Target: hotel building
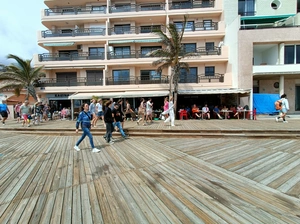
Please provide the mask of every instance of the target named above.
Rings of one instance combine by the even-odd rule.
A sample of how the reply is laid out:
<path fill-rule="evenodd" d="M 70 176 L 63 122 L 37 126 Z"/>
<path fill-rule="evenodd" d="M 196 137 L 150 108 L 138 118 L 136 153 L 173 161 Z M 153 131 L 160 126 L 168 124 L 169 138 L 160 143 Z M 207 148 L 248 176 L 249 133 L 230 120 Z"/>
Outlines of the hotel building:
<path fill-rule="evenodd" d="M 170 70 L 166 69 L 158 73 L 151 63 L 159 58 L 146 56 L 148 52 L 163 47 L 158 36 L 152 30 L 160 29 L 166 33 L 166 24 L 173 23 L 180 29 L 183 24 L 184 14 L 188 17 L 184 35 L 183 43 L 187 52 L 198 52 L 198 56 L 182 59 L 190 64 L 190 72 L 183 71 L 180 75 L 178 105 L 189 106 L 194 103 L 216 105 L 248 104 L 252 108 L 253 92 L 279 93 L 285 91 L 290 99 L 298 90 L 297 69 L 297 58 L 299 34 L 297 10 L 297 0 L 241 1 L 221 0 L 93 0 L 45 0 L 46 9 L 41 12 L 42 24 L 48 29 L 39 32 L 38 43 L 49 52 L 34 56 L 34 66 L 44 66 L 47 75 L 39 81 L 37 92 L 40 99 L 58 105 L 71 106 L 75 111 L 83 101 L 96 96 L 104 98 L 125 98 L 130 100 L 132 106 L 137 108 L 139 97 L 153 97 L 156 110 L 163 105 L 163 97 L 168 95 Z M 293 52 L 294 57 L 286 56 L 287 52 Z M 272 87 L 278 81 L 279 88 Z M 292 104 L 294 111 L 296 106 Z"/>

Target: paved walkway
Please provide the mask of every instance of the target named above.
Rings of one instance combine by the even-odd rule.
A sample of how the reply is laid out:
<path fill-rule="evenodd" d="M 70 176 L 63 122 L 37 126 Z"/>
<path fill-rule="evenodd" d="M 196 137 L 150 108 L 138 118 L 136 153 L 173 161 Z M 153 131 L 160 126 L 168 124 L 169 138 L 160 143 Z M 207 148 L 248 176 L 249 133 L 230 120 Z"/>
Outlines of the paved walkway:
<path fill-rule="evenodd" d="M 94 135 L 95 145 L 101 149 L 101 153 L 92 153 L 87 139 L 80 144 L 81 151 L 77 152 L 72 148 L 80 135 L 74 134 L 75 121 L 53 121 L 36 126 L 22 128 L 13 121 L 8 121 L 6 126 L 0 127 L 0 223 L 152 223 L 300 223 L 300 140 L 296 138 L 237 138 L 234 133 L 246 130 L 268 132 L 275 129 L 275 135 L 282 132 L 290 133 L 299 132 L 300 119 L 290 119 L 288 124 L 277 123 L 272 119 L 261 119 L 256 121 L 242 120 L 214 120 L 206 121 L 198 120 L 176 121 L 176 127 L 171 127 L 159 121 L 147 126 L 139 126 L 134 122 L 125 122 L 129 133 L 143 132 L 142 137 L 133 137 L 125 141 L 115 134 L 116 142 L 112 145 L 108 145 L 101 136 Z M 216 133 L 228 130 L 234 132 L 226 138 L 212 137 L 174 137 L 171 133 L 199 132 L 199 131 Z M 148 138 L 143 137 L 149 131 L 157 132 L 160 136 Z M 94 133 L 104 131 L 103 126 L 94 129 Z M 69 136 L 62 133 L 69 131 L 73 134 Z M 30 130 L 24 133 L 20 130 Z M 35 134 L 42 131 L 41 135 Z"/>

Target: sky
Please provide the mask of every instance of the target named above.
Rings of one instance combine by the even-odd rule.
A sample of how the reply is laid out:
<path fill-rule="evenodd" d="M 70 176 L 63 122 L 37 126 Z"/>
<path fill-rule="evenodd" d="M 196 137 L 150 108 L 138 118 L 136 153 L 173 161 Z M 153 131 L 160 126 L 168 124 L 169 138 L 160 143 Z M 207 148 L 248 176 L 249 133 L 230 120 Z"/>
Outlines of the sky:
<path fill-rule="evenodd" d="M 13 60 L 7 60 L 6 57 L 9 54 L 13 54 L 18 56 L 24 59 L 32 59 L 34 54 L 45 53 L 48 51 L 38 46 L 37 41 L 37 35 L 38 31 L 46 30 L 46 28 L 42 25 L 41 20 L 41 11 L 46 8 L 43 0 L 32 0 L 28 1 L 20 0 L 1 0 L 0 15 L 0 64 L 5 64 L 7 65 L 15 61 Z"/>

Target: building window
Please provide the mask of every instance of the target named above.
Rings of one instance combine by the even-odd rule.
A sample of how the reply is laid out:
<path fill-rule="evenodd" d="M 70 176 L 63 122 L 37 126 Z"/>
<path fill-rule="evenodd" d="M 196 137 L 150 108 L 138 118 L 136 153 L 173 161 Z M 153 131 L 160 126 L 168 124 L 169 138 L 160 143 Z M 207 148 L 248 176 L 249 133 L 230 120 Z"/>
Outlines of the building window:
<path fill-rule="evenodd" d="M 104 48 L 102 47 L 92 47 L 90 48 L 89 49 L 89 59 L 97 59 L 104 58 Z"/>
<path fill-rule="evenodd" d="M 215 74 L 215 66 L 206 66 L 205 69 L 205 76 L 214 76 Z"/>
<path fill-rule="evenodd" d="M 242 16 L 254 16 L 255 14 L 255 0 L 239 0 L 238 3 L 238 14 Z"/>
<path fill-rule="evenodd" d="M 187 73 L 186 69 L 183 69 L 183 67 L 180 71 L 179 83 L 197 83 L 197 67 L 190 67 L 189 73 Z"/>
<path fill-rule="evenodd" d="M 86 71 L 87 79 L 87 85 L 103 85 L 103 70 L 88 70 Z"/>
<path fill-rule="evenodd" d="M 214 42 L 206 42 L 205 45 L 206 51 L 214 50 Z"/>
<path fill-rule="evenodd" d="M 115 58 L 129 58 L 130 56 L 130 46 L 126 46 L 122 47 L 116 47 L 114 48 L 114 52 Z"/>
<path fill-rule="evenodd" d="M 287 64 L 300 64 L 300 45 L 286 45 L 284 51 L 284 63 Z"/>
<path fill-rule="evenodd" d="M 115 34 L 127 34 L 131 33 L 130 31 L 131 27 L 130 29 L 130 24 L 125 24 L 121 25 L 114 25 L 114 30 Z"/>
<path fill-rule="evenodd" d="M 194 21 L 187 21 L 186 24 L 184 31 L 193 31 L 195 30 Z M 183 22 L 174 22 L 175 25 L 178 31 L 181 31 L 183 27 Z"/>
<path fill-rule="evenodd" d="M 203 20 L 203 24 L 204 30 L 213 30 L 214 29 L 212 24 L 212 20 Z"/>
<path fill-rule="evenodd" d="M 187 44 L 183 44 L 184 53 L 192 53 L 196 52 L 196 47 L 197 49 L 196 44 L 197 43 L 185 43 Z"/>
<path fill-rule="evenodd" d="M 141 47 L 141 57 L 147 57 L 146 54 L 150 52 L 155 50 L 163 48 L 160 46 L 149 46 L 151 47 L 145 46 L 145 47 Z"/>
<path fill-rule="evenodd" d="M 113 70 L 113 81 L 116 82 L 128 82 L 130 78 L 130 70 Z"/>
<path fill-rule="evenodd" d="M 141 69 L 140 74 L 141 81 L 156 80 L 160 80 L 161 78 L 161 73 L 156 71 L 157 70 L 142 70 Z"/>

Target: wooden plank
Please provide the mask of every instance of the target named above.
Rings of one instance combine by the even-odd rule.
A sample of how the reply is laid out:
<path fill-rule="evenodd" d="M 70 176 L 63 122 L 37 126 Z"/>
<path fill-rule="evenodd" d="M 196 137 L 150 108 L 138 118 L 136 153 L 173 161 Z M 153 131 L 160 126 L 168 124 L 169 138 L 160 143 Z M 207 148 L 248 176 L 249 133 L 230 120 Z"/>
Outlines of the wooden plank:
<path fill-rule="evenodd" d="M 54 205 L 52 213 L 50 222 L 53 223 L 61 223 L 62 214 L 63 206 L 64 193 L 64 189 L 59 189 L 56 194 Z"/>
<path fill-rule="evenodd" d="M 87 184 L 82 184 L 81 187 L 81 202 L 82 218 L 82 222 L 88 224 L 92 224 L 93 222 L 91 211 L 91 207 L 89 197 L 88 187 Z"/>
<path fill-rule="evenodd" d="M 24 198 L 26 199 L 22 199 L 14 211 L 14 212 L 10 218 L 9 222 L 12 223 L 18 223 L 19 220 L 29 200 L 29 198 Z"/>
<path fill-rule="evenodd" d="M 81 204 L 81 200 L 80 185 L 75 185 L 77 186 L 74 186 L 72 191 L 73 191 L 72 209 L 72 223 L 76 224 L 80 224 L 83 223 L 82 220 Z"/>
<path fill-rule="evenodd" d="M 51 217 L 53 212 L 53 208 L 54 206 L 57 193 L 57 191 L 53 191 L 48 194 L 47 200 L 44 207 L 42 211 L 42 215 L 40 221 L 40 223 L 50 223 Z"/>
<path fill-rule="evenodd" d="M 99 223 L 104 224 L 101 211 L 97 197 L 96 191 L 95 188 L 94 182 L 89 182 L 91 183 L 87 183 L 89 195 L 89 199 L 91 207 L 91 211 L 93 223 Z"/>
<path fill-rule="evenodd" d="M 44 207 L 46 203 L 48 195 L 49 194 L 41 194 L 38 199 L 38 200 L 34 209 L 29 223 L 33 224 L 37 223 L 41 223 L 40 220 L 43 213 Z"/>
<path fill-rule="evenodd" d="M 61 217 L 61 223 L 64 224 L 71 224 L 72 222 L 72 209 L 73 211 L 72 202 L 72 187 L 69 187 L 64 189 L 64 195 L 63 204 L 61 212 L 62 212 Z"/>
<path fill-rule="evenodd" d="M 19 220 L 19 223 L 29 223 L 31 216 L 38 200 L 38 196 L 34 196 L 30 197 L 29 201 L 22 215 Z"/>

